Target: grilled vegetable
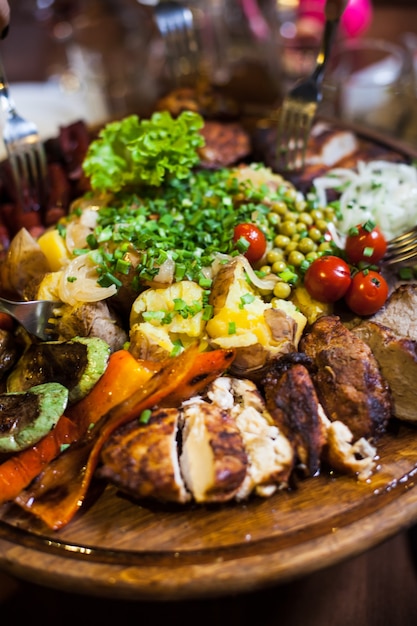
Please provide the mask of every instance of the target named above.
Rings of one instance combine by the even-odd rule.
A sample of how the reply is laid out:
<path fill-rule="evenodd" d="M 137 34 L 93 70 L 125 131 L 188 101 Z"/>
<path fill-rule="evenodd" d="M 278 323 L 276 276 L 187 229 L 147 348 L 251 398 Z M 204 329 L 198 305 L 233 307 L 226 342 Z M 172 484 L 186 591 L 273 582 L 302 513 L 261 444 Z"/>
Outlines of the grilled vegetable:
<path fill-rule="evenodd" d="M 20 359 L 7 380 L 7 390 L 11 392 L 24 391 L 34 385 L 49 382 L 57 382 L 66 386 L 69 390 L 69 403 L 77 402 L 88 393 L 96 383 L 106 369 L 110 352 L 109 345 L 100 338 L 89 338 L 77 337 L 67 342 L 47 342 L 30 345 Z"/>
<path fill-rule="evenodd" d="M 48 433 L 57 423 L 66 408 L 68 399 L 68 390 L 61 384 L 53 382 L 35 386 L 28 390 L 21 392 L 0 394 L 0 452 L 6 453 L 20 451 L 33 445 Z"/>

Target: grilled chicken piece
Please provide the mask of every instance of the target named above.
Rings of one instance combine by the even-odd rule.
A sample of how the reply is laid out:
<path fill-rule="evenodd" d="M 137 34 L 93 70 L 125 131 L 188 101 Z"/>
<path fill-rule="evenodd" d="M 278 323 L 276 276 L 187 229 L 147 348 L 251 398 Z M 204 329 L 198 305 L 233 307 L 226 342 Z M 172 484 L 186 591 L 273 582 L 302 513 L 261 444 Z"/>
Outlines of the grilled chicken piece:
<path fill-rule="evenodd" d="M 354 334 L 362 339 L 369 346 L 378 362 L 381 372 L 390 387 L 393 405 L 393 413 L 399 419 L 416 423 L 417 417 L 415 408 L 417 404 L 417 389 L 416 385 L 417 373 L 417 341 L 405 338 L 399 338 L 392 330 L 381 324 L 365 319 L 360 325 L 352 330 Z"/>
<path fill-rule="evenodd" d="M 184 403 L 183 412 L 184 423 L 182 452 L 180 456 L 180 465 L 186 486 L 197 502 L 224 502 L 232 499 L 238 492 L 246 476 L 248 465 L 248 459 L 241 434 L 234 420 L 227 411 L 196 397 Z"/>
<path fill-rule="evenodd" d="M 365 480 L 371 476 L 376 464 L 376 457 L 377 449 L 366 438 L 362 437 L 355 441 L 349 428 L 340 421 L 336 421 L 332 422 L 325 416 L 324 411 L 320 413 L 323 425 L 326 430 L 326 443 L 323 448 L 322 459 L 333 469 L 343 474 L 349 474 L 356 475 L 359 480 Z"/>
<path fill-rule="evenodd" d="M 164 409 L 154 410 L 148 423 L 142 424 L 135 420 L 118 429 L 104 446 L 102 453 L 102 466 L 98 471 L 99 476 L 109 480 L 117 486 L 124 492 L 136 498 L 151 498 L 163 501 L 183 503 L 190 499 L 190 495 L 184 484 L 179 467 L 177 437 L 179 425 L 179 409 Z"/>
<path fill-rule="evenodd" d="M 392 404 L 388 385 L 382 376 L 377 361 L 368 345 L 343 325 L 337 316 L 323 316 L 314 323 L 309 332 L 301 340 L 300 347 L 313 361 L 317 371 L 312 375 L 319 399 L 327 415 L 331 421 L 339 420 L 348 426 L 355 438 L 366 437 L 377 437 L 383 434 L 392 413 Z"/>
<path fill-rule="evenodd" d="M 417 319 L 415 312 L 417 309 L 417 284 L 409 283 L 401 285 L 394 290 L 383 307 L 369 319 L 374 322 L 376 322 L 389 328 L 399 337 L 403 337 L 417 341 Z"/>
<path fill-rule="evenodd" d="M 295 362 L 291 362 L 291 357 L 284 357 L 273 364 L 265 378 L 263 384 L 266 400 L 266 405 L 275 423 L 291 442 L 297 459 L 306 475 L 312 476 L 319 471 L 321 453 L 326 440 L 325 431 L 320 415 L 321 407 L 311 378 L 307 367 L 301 362 L 296 362 L 303 359 L 302 355 L 294 355 Z"/>
<path fill-rule="evenodd" d="M 242 436 L 245 449 L 248 456 L 248 466 L 246 476 L 235 497 L 239 500 L 245 499 L 253 492 L 262 497 L 269 497 L 278 489 L 287 488 L 294 461 L 294 454 L 290 443 L 273 422 L 272 418 L 267 411 L 265 403 L 256 385 L 252 381 L 224 376 L 217 379 L 211 385 L 207 393 L 210 400 L 215 404 L 223 409 L 229 410 L 231 415 L 235 420 Z"/>

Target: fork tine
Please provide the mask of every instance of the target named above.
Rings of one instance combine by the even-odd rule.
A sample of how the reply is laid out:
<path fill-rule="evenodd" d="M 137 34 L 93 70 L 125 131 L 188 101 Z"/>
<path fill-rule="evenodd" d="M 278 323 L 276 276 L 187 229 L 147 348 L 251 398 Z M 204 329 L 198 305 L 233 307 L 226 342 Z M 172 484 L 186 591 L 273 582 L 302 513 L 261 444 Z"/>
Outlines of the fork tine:
<path fill-rule="evenodd" d="M 301 103 L 289 98 L 283 105 L 278 128 L 277 143 L 277 156 L 278 162 L 283 169 L 297 169 L 303 167 L 305 160 L 307 144 L 314 118 L 317 104 L 313 103 Z"/>

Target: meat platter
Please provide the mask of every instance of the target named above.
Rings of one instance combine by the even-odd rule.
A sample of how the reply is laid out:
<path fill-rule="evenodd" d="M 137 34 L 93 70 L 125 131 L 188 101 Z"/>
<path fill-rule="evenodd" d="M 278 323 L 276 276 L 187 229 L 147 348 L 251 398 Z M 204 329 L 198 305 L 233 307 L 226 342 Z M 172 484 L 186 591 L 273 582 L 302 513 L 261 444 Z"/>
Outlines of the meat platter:
<path fill-rule="evenodd" d="M 298 577 L 362 552 L 417 521 L 417 493 L 413 487 L 417 468 L 416 427 L 412 424 L 394 422 L 378 443 L 378 469 L 365 481 L 354 481 L 351 476 L 323 474 L 298 482 L 292 489 L 279 491 L 267 499 L 258 498 L 237 502 L 182 506 L 149 501 L 133 502 L 113 485 L 97 480 L 81 511 L 65 528 L 52 532 L 20 509 L 6 504 L 0 510 L 0 560 L 2 568 L 14 575 L 65 590 L 82 591 L 88 580 L 90 593 L 101 596 L 142 599 L 180 599 L 228 594 L 256 589 Z M 408 160 L 414 156 L 406 149 L 383 138 L 366 135 L 362 131 L 349 129 L 369 150 L 389 158 L 393 155 Z M 296 184 L 305 185 L 306 180 L 298 180 Z M 360 151 L 355 159 L 364 156 Z"/>

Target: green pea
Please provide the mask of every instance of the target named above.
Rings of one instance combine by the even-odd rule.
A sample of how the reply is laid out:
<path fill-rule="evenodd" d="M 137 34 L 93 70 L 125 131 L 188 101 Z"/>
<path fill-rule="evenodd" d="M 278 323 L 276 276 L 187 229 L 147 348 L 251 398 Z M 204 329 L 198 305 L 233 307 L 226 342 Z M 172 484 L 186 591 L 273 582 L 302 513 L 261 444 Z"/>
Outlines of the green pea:
<path fill-rule="evenodd" d="M 315 209 L 311 211 L 311 217 L 312 217 L 314 222 L 317 223 L 318 220 L 322 220 L 324 217 L 322 210 L 318 209 Z"/>
<path fill-rule="evenodd" d="M 266 261 L 272 265 L 272 264 L 278 261 L 282 261 L 284 257 L 282 251 L 276 248 L 274 248 L 268 252 L 266 256 Z"/>
<path fill-rule="evenodd" d="M 306 260 L 311 263 L 312 262 L 317 259 L 319 255 L 318 255 L 317 251 L 313 251 L 306 254 Z"/>
<path fill-rule="evenodd" d="M 275 237 L 274 242 L 274 243 L 277 248 L 285 249 L 286 247 L 290 242 L 291 241 L 289 237 L 285 235 L 281 234 L 280 234 Z"/>
<path fill-rule="evenodd" d="M 291 237 L 296 231 L 296 222 L 294 221 L 286 220 L 281 224 L 280 229 L 280 233 L 287 236 Z"/>
<path fill-rule="evenodd" d="M 325 220 L 324 219 L 316 221 L 316 227 L 323 233 L 325 233 L 328 229 L 328 222 Z"/>
<path fill-rule="evenodd" d="M 285 299 L 289 297 L 291 293 L 291 288 L 290 284 L 281 281 L 276 283 L 274 287 L 273 292 L 274 296 L 278 299 Z M 274 300 L 272 300 L 272 304 L 274 304 Z"/>
<path fill-rule="evenodd" d="M 301 253 L 305 254 L 309 253 L 315 250 L 316 248 L 316 244 L 312 239 L 308 237 L 304 237 L 299 241 L 297 250 L 298 249 Z"/>
<path fill-rule="evenodd" d="M 287 265 L 284 260 L 280 260 L 282 261 L 276 261 L 276 262 L 272 264 L 271 269 L 274 274 L 278 274 L 282 272 L 286 269 L 287 269 Z"/>
<path fill-rule="evenodd" d="M 281 222 L 281 217 L 277 213 L 271 212 L 272 213 L 268 213 L 267 217 L 269 224 L 271 224 L 273 226 L 278 226 Z"/>
<path fill-rule="evenodd" d="M 297 250 L 294 250 L 290 252 L 288 259 L 289 264 L 295 266 L 293 267 L 298 267 L 305 261 L 305 257 L 302 253 Z"/>
<path fill-rule="evenodd" d="M 285 202 L 281 201 L 277 201 L 272 204 L 271 208 L 273 212 L 277 214 L 282 216 L 287 214 L 286 213 L 288 212 L 288 208 Z"/>
<path fill-rule="evenodd" d="M 322 236 L 322 232 L 316 227 L 314 226 L 309 229 L 309 236 L 313 241 L 317 243 L 321 240 Z"/>
<path fill-rule="evenodd" d="M 310 213 L 304 211 L 300 213 L 299 217 L 299 221 L 304 224 L 308 226 L 314 225 L 313 224 L 314 221 Z"/>

